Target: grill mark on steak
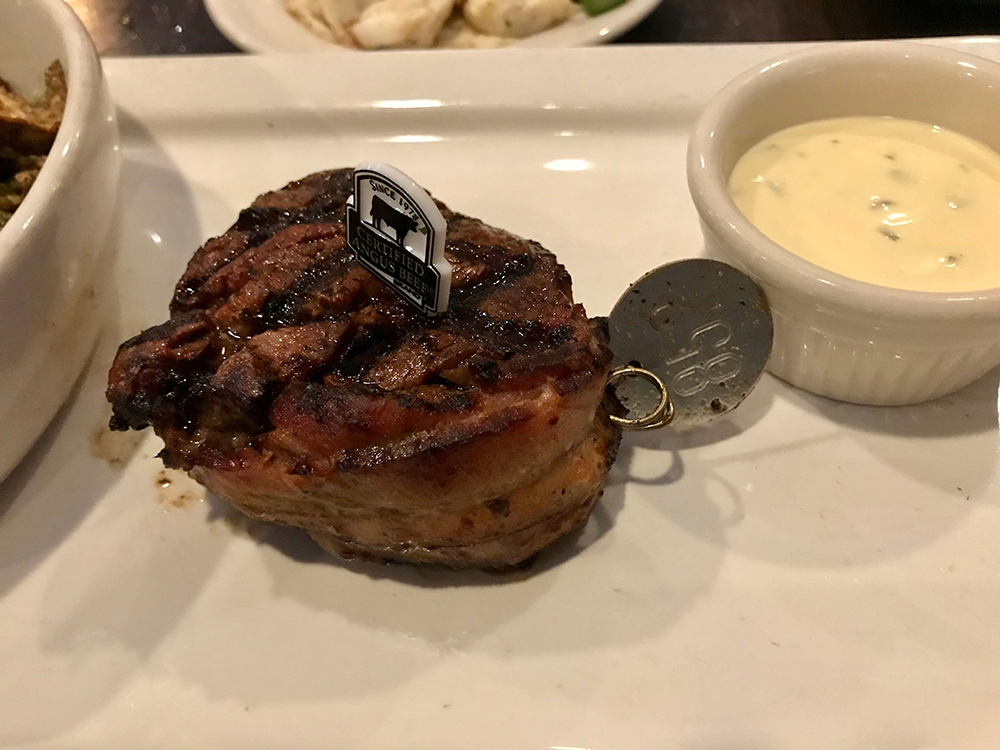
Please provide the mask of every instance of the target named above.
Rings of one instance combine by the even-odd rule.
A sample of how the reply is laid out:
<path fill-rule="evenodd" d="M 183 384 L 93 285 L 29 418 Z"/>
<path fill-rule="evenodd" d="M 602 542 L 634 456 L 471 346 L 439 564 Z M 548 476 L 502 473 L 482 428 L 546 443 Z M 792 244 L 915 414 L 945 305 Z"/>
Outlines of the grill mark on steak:
<path fill-rule="evenodd" d="M 467 240 L 454 240 L 446 243 L 446 254 L 459 268 L 453 272 L 453 289 L 449 303 L 472 305 L 479 300 L 496 292 L 501 286 L 514 284 L 518 279 L 531 273 L 536 266 L 534 258 L 526 253 L 512 255 L 505 248 L 495 245 L 477 246 Z M 449 223 L 449 229 L 469 219 L 456 215 Z"/>
<path fill-rule="evenodd" d="M 233 227 L 223 236 L 210 240 L 192 259 L 176 286 L 170 309 L 172 314 L 211 306 L 213 290 L 203 291 L 202 286 L 225 266 L 235 261 L 242 255 L 290 226 L 317 223 L 343 223 L 346 202 L 353 189 L 351 170 L 334 170 L 315 174 L 289 184 L 284 189 L 260 195 L 250 207 L 242 211 Z"/>
<path fill-rule="evenodd" d="M 257 315 L 259 325 L 266 328 L 303 324 L 319 318 L 335 315 L 338 310 L 345 309 L 349 300 L 343 295 L 333 295 L 328 292 L 336 289 L 354 262 L 345 254 L 336 257 L 325 258 L 305 268 L 290 287 L 274 291 L 268 296 Z"/>

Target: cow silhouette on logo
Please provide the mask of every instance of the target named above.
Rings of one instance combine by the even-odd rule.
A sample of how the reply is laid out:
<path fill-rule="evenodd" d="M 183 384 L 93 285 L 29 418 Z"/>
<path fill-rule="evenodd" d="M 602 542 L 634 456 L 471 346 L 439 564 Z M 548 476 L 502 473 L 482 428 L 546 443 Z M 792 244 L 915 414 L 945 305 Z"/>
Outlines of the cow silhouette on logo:
<path fill-rule="evenodd" d="M 395 240 L 399 245 L 403 244 L 404 239 L 409 232 L 416 230 L 416 219 L 398 210 L 377 195 L 372 195 L 371 217 L 373 226 L 385 232 L 384 225 L 392 229 L 395 236 Z"/>

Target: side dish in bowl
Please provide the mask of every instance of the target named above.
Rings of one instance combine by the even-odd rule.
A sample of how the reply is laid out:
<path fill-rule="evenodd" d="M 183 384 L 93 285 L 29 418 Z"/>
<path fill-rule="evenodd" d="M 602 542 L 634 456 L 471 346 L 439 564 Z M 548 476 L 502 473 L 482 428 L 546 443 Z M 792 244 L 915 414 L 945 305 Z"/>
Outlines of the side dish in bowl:
<path fill-rule="evenodd" d="M 282 0 L 284 9 L 314 36 L 340 46 L 361 49 L 446 47 L 459 48 L 479 48 L 500 47 L 560 25 L 577 16 L 598 15 L 620 5 L 624 0 L 295 0 L 294 0 Z"/>
<path fill-rule="evenodd" d="M 45 71 L 45 91 L 39 98 L 32 100 L 26 98 L 0 77 L 0 229 L 6 224 L 23 201 L 33 185 L 45 161 L 60 126 L 66 99 L 66 82 L 61 63 L 57 59 Z"/>
<path fill-rule="evenodd" d="M 625 33 L 653 11 L 661 0 L 466 0 L 255 0 L 205 0 L 205 7 L 217 27 L 232 42 L 246 51 L 264 54 L 318 52 L 348 55 L 375 49 L 468 49 L 510 47 L 566 48 L 607 43 Z"/>
<path fill-rule="evenodd" d="M 1000 196 L 1000 65 L 977 57 L 927 45 L 897 42 L 866 42 L 812 48 L 759 65 L 728 84 L 708 103 L 689 140 L 687 180 L 701 220 L 708 254 L 743 269 L 763 286 L 771 306 L 775 327 L 770 372 L 795 385 L 824 396 L 863 404 L 906 404 L 929 400 L 961 388 L 1000 363 L 1000 230 L 995 218 Z"/>
<path fill-rule="evenodd" d="M 43 136 L 29 128 L 0 127 L 0 144 L 14 183 L 33 178 L 30 190 L 22 184 L 7 192 L 5 225 L 0 229 L 0 389 L 0 479 L 6 476 L 27 451 L 66 399 L 93 346 L 97 333 L 104 299 L 108 296 L 113 245 L 109 236 L 116 204 L 119 168 L 118 137 L 114 110 L 91 39 L 71 9 L 61 0 L 24 0 L 0 3 L 0 72 L 9 99 L 15 90 L 28 104 L 46 99 L 45 73 L 55 62 L 65 73 L 65 102 L 57 132 Z M 38 148 L 38 137 L 51 144 Z"/>

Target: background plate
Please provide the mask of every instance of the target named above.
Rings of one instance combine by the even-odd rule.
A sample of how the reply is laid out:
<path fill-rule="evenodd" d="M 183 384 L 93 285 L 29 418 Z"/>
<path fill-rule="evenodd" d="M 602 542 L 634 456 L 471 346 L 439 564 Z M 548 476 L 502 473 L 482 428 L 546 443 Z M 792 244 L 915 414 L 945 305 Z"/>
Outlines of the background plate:
<path fill-rule="evenodd" d="M 286 13 L 280 0 L 205 0 L 205 6 L 217 27 L 236 45 L 248 51 L 262 53 L 287 53 L 326 52 L 353 54 L 359 51 L 331 44 L 314 36 Z M 624 4 L 608 12 L 592 18 L 582 14 L 557 27 L 516 42 L 512 47 L 572 47 L 599 44 L 614 39 L 628 31 L 656 8 L 662 0 L 627 0 Z"/>
<path fill-rule="evenodd" d="M 573 273 L 575 294 L 592 315 L 606 314 L 627 284 L 665 261 L 701 254 L 702 243 L 683 174 L 686 134 L 708 96 L 735 74 L 786 47 L 649 47 L 507 52 L 501 67 L 492 53 L 468 52 L 458 68 L 451 53 L 394 53 L 348 58 L 331 67 L 315 56 L 106 61 L 123 129 L 124 194 L 118 312 L 76 396 L 0 492 L 0 745 L 39 748 L 426 748 L 431 749 L 618 748 L 786 750 L 951 748 L 993 750 L 1000 745 L 1000 533 L 998 371 L 954 396 L 921 407 L 873 408 L 835 403 L 785 386 L 768 375 L 735 413 L 707 430 L 627 434 L 605 494 L 583 533 L 546 550 L 528 573 L 512 576 L 336 562 L 298 532 L 241 521 L 183 477 L 161 470 L 155 436 L 108 435 L 103 381 L 117 342 L 164 318 L 170 290 L 196 245 L 227 227 L 256 194 L 318 169 L 380 159 L 396 164 L 456 209 L 545 243 Z M 996 57 L 996 42 L 955 42 Z"/>

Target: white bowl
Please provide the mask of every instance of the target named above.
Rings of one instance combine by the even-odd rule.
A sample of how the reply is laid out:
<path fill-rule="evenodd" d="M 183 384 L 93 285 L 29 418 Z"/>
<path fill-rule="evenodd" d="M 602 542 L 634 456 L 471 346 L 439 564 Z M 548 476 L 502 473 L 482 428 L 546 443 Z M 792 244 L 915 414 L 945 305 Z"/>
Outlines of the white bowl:
<path fill-rule="evenodd" d="M 737 161 L 750 147 L 779 130 L 811 120 L 854 115 L 884 115 L 927 122 L 964 134 L 1000 151 L 1000 65 L 975 56 L 922 44 L 897 42 L 866 42 L 820 46 L 784 56 L 750 70 L 727 85 L 711 100 L 697 122 L 689 142 L 687 161 L 689 189 L 701 219 L 708 255 L 744 270 L 764 288 L 774 317 L 774 347 L 768 368 L 773 374 L 806 390 L 836 399 L 865 404 L 908 404 L 932 399 L 961 388 L 1000 363 L 1000 289 L 959 293 L 905 291 L 854 280 L 813 265 L 769 240 L 746 219 L 728 195 L 726 182 Z"/>
<path fill-rule="evenodd" d="M 59 58 L 67 75 L 68 93 L 63 121 L 47 160 L 21 206 L 0 233 L 0 479 L 6 476 L 24 455 L 66 399 L 95 343 L 104 301 L 109 296 L 113 243 L 109 236 L 116 206 L 120 161 L 115 113 L 95 50 L 84 27 L 64 0 L 5 0 L 0 3 L 0 75 L 23 93 L 33 95 L 43 91 L 43 70 Z"/>

